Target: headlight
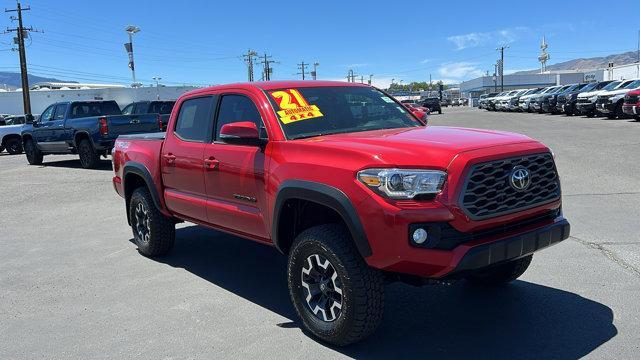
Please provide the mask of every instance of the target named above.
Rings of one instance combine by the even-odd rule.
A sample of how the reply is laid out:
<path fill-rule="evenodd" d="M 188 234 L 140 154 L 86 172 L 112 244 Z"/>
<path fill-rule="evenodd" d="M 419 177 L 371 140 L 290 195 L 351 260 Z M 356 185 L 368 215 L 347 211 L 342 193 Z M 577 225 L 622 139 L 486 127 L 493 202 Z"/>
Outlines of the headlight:
<path fill-rule="evenodd" d="M 359 181 L 366 185 L 378 194 L 386 196 L 393 199 L 411 199 L 418 195 L 425 194 L 435 194 L 440 193 L 446 179 L 446 173 L 441 171 L 433 170 L 392 169 L 367 169 L 358 172 L 357 176 Z"/>

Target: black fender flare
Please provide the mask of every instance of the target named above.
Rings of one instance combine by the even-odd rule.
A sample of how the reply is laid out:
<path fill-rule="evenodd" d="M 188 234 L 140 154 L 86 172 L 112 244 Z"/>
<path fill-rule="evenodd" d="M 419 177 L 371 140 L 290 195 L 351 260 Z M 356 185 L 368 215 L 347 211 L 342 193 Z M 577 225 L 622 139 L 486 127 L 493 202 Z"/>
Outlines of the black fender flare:
<path fill-rule="evenodd" d="M 278 231 L 278 227 L 281 211 L 286 200 L 293 199 L 298 199 L 305 200 L 329 207 L 338 213 L 346 224 L 354 242 L 361 256 L 364 258 L 372 255 L 372 251 L 362 224 L 353 204 L 345 194 L 340 190 L 334 187 L 324 184 L 315 182 L 300 180 L 286 180 L 279 186 L 274 205 L 274 209 L 272 221 L 272 236 L 275 246 L 280 252 L 285 253 L 279 242 Z"/>
<path fill-rule="evenodd" d="M 147 168 L 143 164 L 136 162 L 132 161 L 128 161 L 123 168 L 122 183 L 123 187 L 123 191 L 126 195 L 127 191 L 127 175 L 134 174 L 141 177 L 145 183 L 150 193 L 155 206 L 158 210 L 162 212 L 162 208 L 158 194 L 151 175 Z M 127 198 L 126 204 L 127 218 L 129 222 L 129 202 Z"/>

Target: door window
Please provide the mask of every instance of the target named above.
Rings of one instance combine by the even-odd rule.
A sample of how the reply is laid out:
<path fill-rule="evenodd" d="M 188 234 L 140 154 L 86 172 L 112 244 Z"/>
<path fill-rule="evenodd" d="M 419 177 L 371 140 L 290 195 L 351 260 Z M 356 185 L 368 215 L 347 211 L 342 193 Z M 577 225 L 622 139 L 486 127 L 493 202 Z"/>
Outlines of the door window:
<path fill-rule="evenodd" d="M 131 115 L 133 111 L 134 105 L 133 103 L 128 105 L 122 110 L 122 114 L 125 115 Z"/>
<path fill-rule="evenodd" d="M 55 108 L 55 114 L 53 120 L 64 120 L 66 113 L 67 108 L 67 104 L 57 104 Z"/>
<path fill-rule="evenodd" d="M 223 96 L 220 105 L 220 110 L 218 114 L 216 125 L 216 140 L 219 139 L 219 134 L 223 125 L 235 122 L 247 121 L 254 122 L 262 134 L 265 133 L 261 118 L 257 108 L 252 100 L 245 96 L 232 94 Z"/>
<path fill-rule="evenodd" d="M 212 117 L 215 98 L 210 96 L 191 99 L 187 100 L 182 103 L 175 127 L 174 132 L 180 139 L 187 141 L 200 142 L 204 142 L 211 138 Z"/>
<path fill-rule="evenodd" d="M 52 118 L 55 107 L 56 106 L 52 105 L 46 109 L 42 114 L 40 118 L 43 121 L 50 121 Z"/>

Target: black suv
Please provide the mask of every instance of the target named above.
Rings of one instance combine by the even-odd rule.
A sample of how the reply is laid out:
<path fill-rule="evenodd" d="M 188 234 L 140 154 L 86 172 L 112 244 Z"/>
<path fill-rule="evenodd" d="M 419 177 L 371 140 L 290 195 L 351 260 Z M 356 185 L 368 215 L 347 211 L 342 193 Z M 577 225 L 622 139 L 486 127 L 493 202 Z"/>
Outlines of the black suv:
<path fill-rule="evenodd" d="M 422 106 L 426 107 L 433 113 L 437 111 L 440 114 L 442 114 L 442 110 L 439 98 L 435 97 L 430 97 L 432 98 L 427 98 L 422 102 Z"/>

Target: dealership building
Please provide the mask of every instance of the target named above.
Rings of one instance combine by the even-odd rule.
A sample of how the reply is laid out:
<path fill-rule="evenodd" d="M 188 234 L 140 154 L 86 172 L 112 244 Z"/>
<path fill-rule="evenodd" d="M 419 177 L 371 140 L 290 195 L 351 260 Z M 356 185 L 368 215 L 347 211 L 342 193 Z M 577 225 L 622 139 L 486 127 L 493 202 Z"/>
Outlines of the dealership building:
<path fill-rule="evenodd" d="M 613 66 L 603 69 L 575 71 L 569 71 L 549 72 L 534 74 L 513 74 L 504 76 L 504 90 L 545 87 L 557 85 L 563 85 L 584 82 L 640 78 L 640 63 L 636 63 L 627 65 Z M 500 77 L 484 76 L 460 83 L 460 90 L 463 96 L 469 98 L 476 98 L 483 94 L 488 93 L 501 91 L 501 81 Z"/>

